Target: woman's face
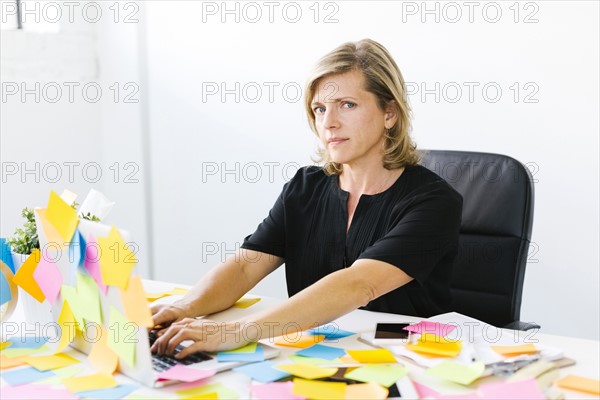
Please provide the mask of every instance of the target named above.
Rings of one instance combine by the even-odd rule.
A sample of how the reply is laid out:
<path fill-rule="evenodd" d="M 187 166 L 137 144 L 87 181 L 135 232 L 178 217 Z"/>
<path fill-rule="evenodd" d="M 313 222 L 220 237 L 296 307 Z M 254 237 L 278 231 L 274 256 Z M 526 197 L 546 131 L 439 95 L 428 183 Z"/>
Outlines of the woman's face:
<path fill-rule="evenodd" d="M 345 73 L 328 76 L 319 81 L 312 103 L 312 107 L 315 117 L 315 124 L 320 140 L 330 156 L 331 161 L 353 167 L 364 167 L 372 165 L 382 165 L 384 134 L 385 130 L 392 127 L 396 120 L 395 112 L 387 113 L 379 108 L 375 95 L 365 90 L 363 74 L 358 70 Z"/>

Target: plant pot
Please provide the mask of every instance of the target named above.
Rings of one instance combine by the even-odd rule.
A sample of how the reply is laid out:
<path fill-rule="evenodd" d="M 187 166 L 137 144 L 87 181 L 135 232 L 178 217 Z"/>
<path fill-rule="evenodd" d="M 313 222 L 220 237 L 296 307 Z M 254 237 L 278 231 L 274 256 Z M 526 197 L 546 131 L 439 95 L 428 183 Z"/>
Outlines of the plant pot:
<path fill-rule="evenodd" d="M 41 303 L 39 302 L 32 296 L 20 287 L 19 288 L 19 300 L 18 300 L 22 307 L 25 317 L 27 323 L 40 323 L 42 327 L 49 326 L 45 324 L 53 324 L 53 320 L 50 303 L 46 300 Z M 29 256 L 29 255 L 20 254 L 12 252 L 12 257 L 15 269 L 15 275 L 19 269 Z"/>

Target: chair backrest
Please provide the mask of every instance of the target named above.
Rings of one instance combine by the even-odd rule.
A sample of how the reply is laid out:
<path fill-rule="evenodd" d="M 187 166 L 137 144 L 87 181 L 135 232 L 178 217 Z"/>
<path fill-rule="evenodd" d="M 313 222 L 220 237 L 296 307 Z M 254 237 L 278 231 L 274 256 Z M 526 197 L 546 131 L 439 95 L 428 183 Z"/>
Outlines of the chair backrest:
<path fill-rule="evenodd" d="M 519 320 L 524 278 L 532 229 L 534 202 L 534 187 L 530 171 L 518 161 L 505 155 L 460 151 L 425 150 L 421 164 L 442 177 L 463 196 L 463 209 L 458 252 L 451 283 L 451 288 L 454 299 L 453 310 L 500 327 Z"/>

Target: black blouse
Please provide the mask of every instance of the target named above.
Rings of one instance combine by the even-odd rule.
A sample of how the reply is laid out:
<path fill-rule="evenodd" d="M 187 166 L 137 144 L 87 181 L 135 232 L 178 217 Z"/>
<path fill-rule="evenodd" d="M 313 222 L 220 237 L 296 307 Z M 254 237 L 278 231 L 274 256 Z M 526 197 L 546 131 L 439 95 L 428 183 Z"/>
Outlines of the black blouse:
<path fill-rule="evenodd" d="M 453 263 L 457 250 L 463 198 L 439 176 L 422 166 L 409 166 L 389 189 L 379 194 L 361 196 L 349 229 L 346 234 L 348 216 L 347 205 L 348 193 L 340 189 L 338 175 L 327 176 L 321 167 L 308 166 L 300 169 L 284 188 L 268 215 L 253 234 L 245 238 L 242 248 L 253 250 L 282 257 L 285 261 L 288 294 L 292 296 L 330 273 L 352 265 L 358 259 L 370 259 L 384 261 L 401 269 L 415 280 L 372 301 L 362 309 L 426 317 L 448 311 L 451 301 L 449 286 Z"/>

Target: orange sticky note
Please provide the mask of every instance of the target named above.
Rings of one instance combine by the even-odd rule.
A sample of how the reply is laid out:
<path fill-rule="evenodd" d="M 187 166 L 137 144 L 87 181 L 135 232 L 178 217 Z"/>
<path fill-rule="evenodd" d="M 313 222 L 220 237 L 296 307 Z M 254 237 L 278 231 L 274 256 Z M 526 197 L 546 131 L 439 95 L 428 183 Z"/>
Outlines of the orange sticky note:
<path fill-rule="evenodd" d="M 30 356 L 26 357 L 24 361 L 28 364 L 40 371 L 44 371 L 56 369 L 79 363 L 80 361 L 64 353 L 59 353 L 51 355 L 43 356 Z"/>
<path fill-rule="evenodd" d="M 370 383 L 348 385 L 346 386 L 345 399 L 348 400 L 353 400 L 376 399 L 383 400 L 387 398 L 389 393 L 388 389 L 381 386 L 372 382 L 368 382 Z"/>
<path fill-rule="evenodd" d="M 260 298 L 242 298 L 237 301 L 232 307 L 237 308 L 242 308 L 244 309 L 249 307 L 253 305 L 261 300 Z"/>
<path fill-rule="evenodd" d="M 600 395 L 600 380 L 594 379 L 573 375 L 568 375 L 556 381 L 556 383 L 559 387 L 590 393 L 596 395 Z"/>
<path fill-rule="evenodd" d="M 406 348 L 412 351 L 438 357 L 454 357 L 458 355 L 462 348 L 462 344 L 460 341 L 452 340 L 429 333 L 426 333 L 421 335 L 421 336 L 416 344 L 410 343 L 406 345 Z"/>
<path fill-rule="evenodd" d="M 533 344 L 521 344 L 523 345 L 505 346 L 490 346 L 490 348 L 501 355 L 506 356 L 514 356 L 522 354 L 532 354 L 540 352 Z"/>
<path fill-rule="evenodd" d="M 41 303 L 45 300 L 45 296 L 41 289 L 34 278 L 33 274 L 41 258 L 40 250 L 35 248 L 26 260 L 18 270 L 16 274 L 13 278 L 13 282 L 24 290 Z"/>
<path fill-rule="evenodd" d="M 147 302 L 145 300 L 145 294 L 140 276 L 135 275 L 130 278 L 127 288 L 121 291 L 121 296 L 125 309 L 125 313 L 128 319 L 140 326 L 150 328 L 154 326 L 151 312 Z"/>
<path fill-rule="evenodd" d="M 11 368 L 25 364 L 25 360 L 28 356 L 10 358 L 0 354 L 0 370 L 8 369 Z"/>
<path fill-rule="evenodd" d="M 348 350 L 347 352 L 352 358 L 361 363 L 396 363 L 397 361 L 393 355 L 389 350 L 385 349 L 372 349 L 367 350 Z"/>
<path fill-rule="evenodd" d="M 63 301 L 63 306 L 59 315 L 58 319 L 58 323 L 61 329 L 61 335 L 59 343 L 56 351 L 62 351 L 74 340 L 77 323 L 76 319 L 67 301 Z"/>
<path fill-rule="evenodd" d="M 307 348 L 312 346 L 317 343 L 321 342 L 325 339 L 325 335 L 310 335 L 302 333 L 300 337 L 297 336 L 301 334 L 294 334 L 283 336 L 281 336 L 275 340 L 274 344 L 276 345 L 289 347 L 300 348 Z"/>
<path fill-rule="evenodd" d="M 97 242 L 101 251 L 100 262 L 102 279 L 105 284 L 120 287 L 122 290 L 127 288 L 131 273 L 137 262 L 136 257 L 126 244 L 118 230 L 113 225 L 107 237 L 98 237 Z"/>
<path fill-rule="evenodd" d="M 103 326 L 99 325 L 96 327 L 99 329 L 98 336 L 101 338 L 95 343 L 94 343 L 88 357 L 89 362 L 97 372 L 110 375 L 117 369 L 118 363 L 118 356 L 107 344 L 107 340 L 108 334 Z"/>
<path fill-rule="evenodd" d="M 293 381 L 294 386 L 293 387 L 292 392 L 297 395 L 312 399 L 344 399 L 347 385 L 343 382 L 330 382 L 306 380 L 295 378 Z"/>
<path fill-rule="evenodd" d="M 51 191 L 45 215 L 46 218 L 55 229 L 63 240 L 65 242 L 70 242 L 79 222 L 77 215 L 77 211 L 68 204 L 57 194 L 53 191 Z"/>
<path fill-rule="evenodd" d="M 329 377 L 335 374 L 338 370 L 338 368 L 326 368 L 311 364 L 297 363 L 294 364 L 278 365 L 274 367 L 276 368 L 285 371 L 295 376 L 306 379 L 317 379 Z"/>
<path fill-rule="evenodd" d="M 117 382 L 111 375 L 103 374 L 95 374 L 91 375 L 77 377 L 72 377 L 63 379 L 62 382 L 67 388 L 70 392 L 74 393 L 78 392 L 91 390 L 111 388 L 117 386 Z"/>

